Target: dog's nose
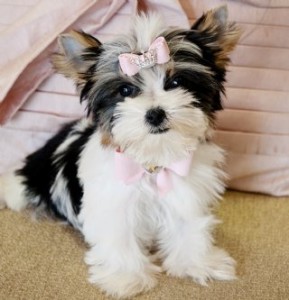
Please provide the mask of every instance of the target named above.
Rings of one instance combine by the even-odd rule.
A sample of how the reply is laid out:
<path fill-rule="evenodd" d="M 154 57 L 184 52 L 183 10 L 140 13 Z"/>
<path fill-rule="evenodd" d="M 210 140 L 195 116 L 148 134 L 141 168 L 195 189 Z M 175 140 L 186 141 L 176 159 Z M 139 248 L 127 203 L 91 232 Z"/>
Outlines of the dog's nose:
<path fill-rule="evenodd" d="M 153 108 L 147 111 L 145 117 L 146 121 L 151 125 L 155 126 L 156 127 L 162 124 L 165 119 L 166 119 L 166 115 L 165 111 L 161 108 L 159 107 L 155 107 L 157 108 Z"/>

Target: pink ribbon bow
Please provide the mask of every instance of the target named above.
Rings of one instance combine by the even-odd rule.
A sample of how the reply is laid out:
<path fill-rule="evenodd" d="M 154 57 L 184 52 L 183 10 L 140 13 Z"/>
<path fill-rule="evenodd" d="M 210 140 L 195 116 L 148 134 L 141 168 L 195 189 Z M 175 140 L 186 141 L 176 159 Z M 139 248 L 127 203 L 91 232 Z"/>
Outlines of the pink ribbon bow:
<path fill-rule="evenodd" d="M 133 183 L 139 180 L 146 174 L 152 175 L 146 169 L 122 153 L 123 152 L 115 151 L 115 166 L 117 178 L 121 181 L 128 185 Z M 172 164 L 168 167 L 164 167 L 159 170 L 156 174 L 156 185 L 160 196 L 165 196 L 167 192 L 172 189 L 172 185 L 171 174 L 172 172 L 182 177 L 184 177 L 188 175 L 190 169 L 192 158 L 192 154 L 186 158 L 182 160 L 176 162 Z"/>
<path fill-rule="evenodd" d="M 140 69 L 144 68 L 148 68 L 153 66 L 156 64 L 163 64 L 169 61 L 170 57 L 170 51 L 164 37 L 158 37 L 151 45 L 148 50 L 141 55 L 130 53 L 119 54 L 119 60 L 120 66 L 124 74 L 129 75 L 127 76 L 132 76 L 139 72 Z"/>

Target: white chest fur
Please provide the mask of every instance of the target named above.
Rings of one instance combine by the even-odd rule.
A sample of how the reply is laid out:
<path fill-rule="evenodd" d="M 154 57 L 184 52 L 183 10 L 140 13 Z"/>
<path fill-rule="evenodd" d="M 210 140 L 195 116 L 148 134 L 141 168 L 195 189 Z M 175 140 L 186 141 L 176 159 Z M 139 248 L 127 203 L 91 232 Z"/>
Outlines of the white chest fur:
<path fill-rule="evenodd" d="M 164 197 L 160 197 L 157 192 L 155 184 L 155 178 L 156 174 L 147 174 L 138 181 L 134 183 L 126 185 L 117 178 L 115 173 L 114 152 L 112 149 L 105 148 L 101 145 L 99 133 L 95 133 L 91 138 L 83 152 L 79 162 L 79 176 L 84 188 L 84 194 L 82 202 L 82 209 L 78 219 L 83 226 L 84 235 L 89 243 L 95 243 L 95 232 L 101 229 L 101 232 L 105 232 L 104 228 L 109 228 L 107 223 L 111 223 L 111 218 L 117 220 L 121 218 L 127 222 L 133 224 L 135 228 L 134 234 L 145 239 L 153 239 L 159 227 L 162 226 L 165 211 L 170 210 L 175 210 L 185 218 L 189 218 L 207 213 L 209 207 L 223 191 L 223 185 L 222 181 L 223 173 L 217 166 L 223 162 L 223 152 L 220 148 L 213 144 L 203 144 L 198 147 L 194 154 L 193 160 L 189 174 L 184 178 L 171 173 L 173 188 Z M 153 232 L 144 234 L 143 230 L 150 230 Z M 115 227 L 111 224 L 111 231 Z M 151 241 L 143 241 L 147 244 Z M 115 224 L 120 223 L 116 221 Z"/>

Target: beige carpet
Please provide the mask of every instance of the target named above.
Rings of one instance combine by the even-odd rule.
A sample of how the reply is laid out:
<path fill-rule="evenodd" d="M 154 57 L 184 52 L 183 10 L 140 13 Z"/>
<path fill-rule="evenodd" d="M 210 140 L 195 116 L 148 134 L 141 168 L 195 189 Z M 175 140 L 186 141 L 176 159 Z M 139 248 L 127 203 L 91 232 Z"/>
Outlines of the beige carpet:
<path fill-rule="evenodd" d="M 216 231 L 216 239 L 219 245 L 228 250 L 238 263 L 237 271 L 239 279 L 233 282 L 211 282 L 208 287 L 202 287 L 187 279 L 183 280 L 160 275 L 158 286 L 146 294 L 134 298 L 138 300 L 184 300 L 188 299 L 217 300 L 250 300 L 254 299 L 267 300 L 289 300 L 289 198 L 274 198 L 265 196 L 232 192 L 228 192 L 218 210 L 218 214 L 223 221 Z M 48 221 L 35 222 L 25 215 L 5 210 L 0 212 L 0 299 L 6 300 L 59 299 L 108 299 L 101 294 L 98 289 L 87 282 L 87 269 L 83 261 L 83 257 L 86 247 L 80 235 L 68 227 Z"/>

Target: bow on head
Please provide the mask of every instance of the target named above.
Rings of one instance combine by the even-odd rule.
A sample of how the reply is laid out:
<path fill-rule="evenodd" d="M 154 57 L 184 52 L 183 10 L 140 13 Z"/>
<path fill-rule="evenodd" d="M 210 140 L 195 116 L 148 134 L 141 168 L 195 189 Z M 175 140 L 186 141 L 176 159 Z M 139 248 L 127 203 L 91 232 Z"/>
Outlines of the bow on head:
<path fill-rule="evenodd" d="M 148 68 L 153 66 L 156 64 L 163 64 L 169 61 L 170 57 L 170 51 L 164 37 L 158 37 L 151 45 L 147 51 L 140 55 L 129 53 L 119 54 L 119 60 L 120 66 L 124 74 L 129 75 L 127 76 L 132 76 L 139 72 L 140 69 L 144 68 Z"/>
<path fill-rule="evenodd" d="M 172 188 L 171 173 L 175 173 L 179 176 L 184 177 L 188 175 L 190 169 L 192 158 L 192 154 L 190 156 L 182 160 L 176 162 L 167 167 L 160 168 L 156 175 L 156 184 L 158 192 L 161 197 L 166 195 Z M 149 174 L 150 172 L 140 165 L 125 155 L 121 152 L 115 151 L 115 167 L 117 178 L 126 184 L 131 184 L 141 179 L 145 174 Z"/>

